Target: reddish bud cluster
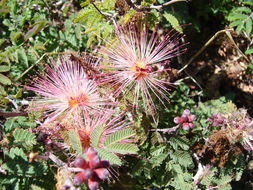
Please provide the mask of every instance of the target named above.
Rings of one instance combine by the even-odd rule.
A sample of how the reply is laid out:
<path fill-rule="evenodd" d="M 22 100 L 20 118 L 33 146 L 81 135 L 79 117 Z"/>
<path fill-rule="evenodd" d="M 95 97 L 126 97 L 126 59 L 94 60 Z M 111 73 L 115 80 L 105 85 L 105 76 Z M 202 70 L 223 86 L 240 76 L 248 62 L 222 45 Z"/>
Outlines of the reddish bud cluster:
<path fill-rule="evenodd" d="M 175 117 L 174 120 L 175 123 L 181 125 L 184 130 L 188 130 L 194 128 L 195 125 L 192 123 L 196 120 L 196 116 L 192 114 L 189 113 L 191 112 L 187 109 L 185 110 L 184 111 L 181 117 Z"/>
<path fill-rule="evenodd" d="M 225 123 L 225 119 L 226 119 L 223 115 L 219 114 L 215 114 L 208 119 L 208 120 L 211 124 L 213 126 L 223 126 Z"/>
<path fill-rule="evenodd" d="M 87 182 L 87 184 L 90 190 L 94 190 L 98 189 L 99 185 L 99 182 L 108 178 L 109 176 L 109 172 L 107 169 L 110 165 L 108 161 L 104 160 L 100 160 L 100 159 L 97 154 L 97 153 L 93 148 L 89 148 L 86 153 L 87 159 L 87 161 L 79 156 L 74 162 L 74 166 L 78 168 L 82 168 L 84 170 L 78 173 L 75 175 L 73 183 L 78 186 L 85 182 Z"/>

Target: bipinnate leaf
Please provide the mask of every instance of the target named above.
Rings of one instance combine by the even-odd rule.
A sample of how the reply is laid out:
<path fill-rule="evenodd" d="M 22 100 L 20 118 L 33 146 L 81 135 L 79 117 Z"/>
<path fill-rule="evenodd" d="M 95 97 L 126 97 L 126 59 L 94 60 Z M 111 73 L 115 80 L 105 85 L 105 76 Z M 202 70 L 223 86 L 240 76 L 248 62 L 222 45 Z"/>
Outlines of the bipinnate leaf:
<path fill-rule="evenodd" d="M 178 19 L 173 15 L 168 13 L 166 13 L 162 15 L 165 17 L 165 18 L 171 25 L 175 30 L 181 33 L 183 33 L 183 30 L 179 23 Z"/>
<path fill-rule="evenodd" d="M 91 142 L 91 145 L 94 147 L 98 147 L 100 139 L 104 131 L 104 127 L 103 125 L 99 125 L 101 126 L 98 126 L 92 131 L 91 136 L 91 140 L 90 138 Z"/>
<path fill-rule="evenodd" d="M 82 144 L 78 133 L 76 130 L 70 130 L 68 133 L 72 149 L 73 148 L 76 152 L 77 150 L 77 153 L 81 155 L 83 152 L 82 148 Z"/>
<path fill-rule="evenodd" d="M 108 136 L 104 144 L 106 145 L 104 146 L 109 146 L 115 143 L 117 143 L 125 139 L 128 139 L 132 137 L 136 134 L 135 131 L 130 128 L 126 128 L 128 129 L 124 129 L 116 132 Z"/>
<path fill-rule="evenodd" d="M 25 65 L 27 67 L 29 67 L 28 60 L 26 53 L 24 48 L 21 48 L 17 50 L 18 59 L 20 64 Z"/>
<path fill-rule="evenodd" d="M 116 144 L 111 144 L 111 145 L 106 147 L 106 149 L 110 151 L 110 152 L 124 154 L 136 154 L 138 150 L 138 147 L 136 145 L 130 144 L 126 144 L 114 143 Z"/>
<path fill-rule="evenodd" d="M 107 160 L 109 161 L 111 165 L 118 165 L 118 166 L 122 165 L 122 162 L 120 158 L 116 155 L 104 149 L 98 148 L 96 148 L 96 150 L 98 153 L 98 154 L 102 160 Z"/>
<path fill-rule="evenodd" d="M 2 83 L 4 85 L 11 85 L 11 80 L 7 77 L 4 75 L 0 73 L 0 83 Z"/>
<path fill-rule="evenodd" d="M 15 141 L 13 142 L 20 144 L 24 146 L 31 146 L 36 144 L 36 138 L 35 134 L 32 133 L 27 130 L 21 129 L 16 129 L 14 133 L 14 137 Z"/>
<path fill-rule="evenodd" d="M 37 21 L 34 25 L 33 28 L 30 29 L 26 34 L 24 38 L 26 40 L 27 40 L 31 37 L 35 35 L 41 31 L 48 23 L 48 21 L 44 20 L 39 20 L 41 21 Z"/>
<path fill-rule="evenodd" d="M 0 68 L 0 72 L 8 72 L 10 69 L 10 65 L 1 65 Z"/>
<path fill-rule="evenodd" d="M 0 96 L 6 96 L 7 94 L 3 86 L 1 84 L 0 86 Z"/>

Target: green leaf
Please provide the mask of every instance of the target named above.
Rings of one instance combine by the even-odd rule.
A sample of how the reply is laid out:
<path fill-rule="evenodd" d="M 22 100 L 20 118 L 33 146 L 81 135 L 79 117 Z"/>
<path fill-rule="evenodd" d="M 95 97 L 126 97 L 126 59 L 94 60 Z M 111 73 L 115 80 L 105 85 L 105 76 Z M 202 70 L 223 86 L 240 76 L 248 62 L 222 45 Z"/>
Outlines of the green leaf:
<path fill-rule="evenodd" d="M 24 36 L 25 41 L 29 39 L 31 37 L 35 35 L 41 31 L 46 25 L 47 23 L 48 25 L 48 22 L 44 20 L 42 20 L 37 22 L 36 22 L 32 29 L 31 29 L 26 33 L 25 38 Z"/>
<path fill-rule="evenodd" d="M 19 62 L 19 63 L 23 64 L 27 67 L 29 67 L 28 60 L 25 49 L 23 48 L 21 48 L 17 50 L 17 54 Z"/>
<path fill-rule="evenodd" d="M 10 37 L 13 44 L 16 44 L 17 40 L 21 37 L 22 33 L 19 31 L 17 32 L 11 32 L 11 33 Z"/>
<path fill-rule="evenodd" d="M 120 158 L 116 155 L 104 149 L 99 148 L 95 148 L 98 153 L 98 154 L 101 158 L 102 159 L 107 160 L 109 161 L 111 165 L 118 165 L 118 166 L 122 165 L 122 162 Z"/>
<path fill-rule="evenodd" d="M 237 20 L 232 22 L 228 25 L 231 27 L 234 27 L 239 25 L 241 22 L 241 20 Z"/>
<path fill-rule="evenodd" d="M 0 83 L 2 83 L 4 85 L 11 85 L 12 82 L 11 81 L 9 78 L 0 73 Z"/>
<path fill-rule="evenodd" d="M 250 34 L 252 30 L 252 20 L 250 19 L 249 18 L 246 22 L 245 26 L 245 30 L 247 34 Z"/>
<path fill-rule="evenodd" d="M 81 35 L 81 28 L 80 24 L 77 24 L 76 28 L 75 26 L 75 34 L 77 39 L 80 40 L 81 40 L 82 36 Z"/>
<path fill-rule="evenodd" d="M 252 54 L 253 52 L 253 48 L 249 48 L 249 49 L 245 51 L 245 54 Z"/>
<path fill-rule="evenodd" d="M 191 155 L 190 156 L 189 152 L 185 151 L 182 151 L 178 150 L 170 154 L 171 158 L 176 162 L 185 167 L 190 167 L 188 166 L 194 165 L 193 162 Z"/>
<path fill-rule="evenodd" d="M 232 179 L 229 175 L 224 175 L 226 176 L 223 176 L 219 179 L 214 182 L 218 185 L 224 185 L 229 183 L 233 180 Z"/>
<path fill-rule="evenodd" d="M 163 14 L 163 15 L 166 19 L 172 26 L 174 29 L 181 33 L 183 33 L 183 30 L 179 23 L 179 22 L 176 17 L 171 14 L 167 13 Z"/>
<path fill-rule="evenodd" d="M 73 149 L 77 151 L 77 153 L 81 155 L 83 152 L 82 145 L 79 134 L 78 134 L 76 130 L 70 130 L 68 133 L 70 140 L 71 145 Z"/>
<path fill-rule="evenodd" d="M 8 151 L 8 156 L 11 158 L 16 158 L 14 157 L 19 156 L 26 161 L 27 161 L 27 157 L 24 152 L 22 148 L 14 147 L 16 148 L 11 148 L 9 152 Z"/>
<path fill-rule="evenodd" d="M 15 143 L 20 144 L 26 146 L 31 146 L 36 144 L 36 138 L 35 134 L 32 133 L 27 130 L 21 129 L 17 129 L 16 131 L 15 129 L 14 135 Z"/>
<path fill-rule="evenodd" d="M 91 140 L 90 138 L 91 142 L 91 145 L 94 147 L 98 147 L 100 140 L 101 137 L 104 131 L 104 127 L 105 126 L 101 125 L 99 126 L 98 126 L 92 131 L 91 136 Z"/>
<path fill-rule="evenodd" d="M 236 12 L 243 12 L 249 14 L 252 12 L 250 8 L 246 7 L 238 7 L 240 8 L 236 8 Z"/>
<path fill-rule="evenodd" d="M 175 149 L 173 150 L 177 150 L 178 148 L 178 146 L 182 148 L 184 150 L 188 150 L 189 148 L 189 140 L 185 137 L 173 136 L 175 137 L 171 137 L 169 141 L 170 141 L 170 145 Z"/>
<path fill-rule="evenodd" d="M 136 154 L 138 150 L 138 147 L 136 145 L 128 144 L 124 144 L 116 143 L 109 146 L 106 146 L 106 150 L 109 150 L 110 152 L 124 154 Z"/>
<path fill-rule="evenodd" d="M 104 144 L 106 145 L 104 146 L 109 146 L 115 143 L 117 143 L 125 139 L 128 139 L 132 137 L 136 134 L 135 131 L 130 128 L 126 128 L 128 129 L 124 129 L 116 132 L 108 136 Z"/>
<path fill-rule="evenodd" d="M 14 117 L 12 118 L 8 118 L 4 124 L 4 132 L 7 133 L 8 133 L 14 129 L 18 127 L 19 127 L 19 125 L 17 121 L 18 117 Z"/>
<path fill-rule="evenodd" d="M 43 162 L 38 161 L 29 163 L 26 155 L 23 150 L 23 149 L 16 147 L 15 148 L 11 148 L 9 152 L 7 150 L 5 153 L 6 158 L 7 162 L 5 162 L 2 166 L 7 172 L 8 170 L 8 174 L 25 177 L 25 176 L 30 177 L 42 176 L 45 175 L 46 170 L 48 169 L 46 164 Z"/>
<path fill-rule="evenodd" d="M 239 24 L 236 29 L 236 32 L 239 33 L 241 32 L 244 26 L 244 23 L 243 22 Z"/>
<path fill-rule="evenodd" d="M 10 69 L 10 65 L 1 65 L 0 68 L 0 72 L 8 72 Z"/>
<path fill-rule="evenodd" d="M 6 96 L 7 94 L 3 86 L 0 84 L 0 95 L 2 96 Z"/>
<path fill-rule="evenodd" d="M 243 20 L 247 19 L 248 16 L 244 14 L 238 13 L 234 13 L 228 16 L 228 18 L 229 21 L 239 20 Z"/>

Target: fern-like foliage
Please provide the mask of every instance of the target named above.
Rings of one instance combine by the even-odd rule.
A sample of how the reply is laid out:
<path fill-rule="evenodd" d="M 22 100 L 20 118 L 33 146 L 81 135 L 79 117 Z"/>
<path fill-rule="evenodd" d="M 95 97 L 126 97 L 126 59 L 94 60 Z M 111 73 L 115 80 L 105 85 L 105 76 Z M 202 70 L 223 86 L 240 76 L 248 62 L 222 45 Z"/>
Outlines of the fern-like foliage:
<path fill-rule="evenodd" d="M 128 129 L 124 129 L 120 131 L 118 131 L 114 133 L 113 133 L 107 137 L 105 143 L 104 142 L 105 146 L 109 146 L 119 142 L 125 139 L 127 139 L 132 137 L 136 134 L 135 133 L 131 128 L 126 128 Z"/>
<path fill-rule="evenodd" d="M 118 165 L 118 166 L 122 165 L 122 161 L 118 156 L 113 153 L 111 153 L 111 152 L 101 148 L 96 148 L 97 151 L 99 156 L 103 159 L 107 160 L 111 163 L 110 164 L 114 165 Z"/>
<path fill-rule="evenodd" d="M 25 146 L 31 146 L 36 144 L 36 138 L 35 134 L 32 133 L 27 130 L 23 129 L 17 129 L 16 131 L 15 129 L 14 135 L 15 143 L 24 145 Z"/>
<path fill-rule="evenodd" d="M 169 13 L 167 13 L 163 14 L 163 15 L 168 22 L 170 23 L 173 28 L 174 29 L 179 32 L 182 33 L 183 33 L 183 30 L 179 23 L 178 19 L 173 15 Z"/>
<path fill-rule="evenodd" d="M 68 136 L 70 141 L 71 146 L 77 153 L 81 155 L 83 152 L 82 145 L 80 140 L 79 135 L 76 130 L 72 130 L 68 132 Z"/>
<path fill-rule="evenodd" d="M 81 23 L 85 28 L 85 32 L 84 32 L 88 37 L 87 46 L 90 47 L 94 41 L 101 41 L 101 39 L 107 39 L 107 37 L 111 34 L 113 30 L 113 26 L 107 22 L 105 17 L 91 4 L 90 1 L 86 1 L 80 5 L 84 7 L 83 8 L 77 15 L 73 20 L 76 23 Z M 106 0 L 102 3 L 96 2 L 95 5 L 97 7 L 103 12 L 114 12 L 114 10 L 115 0 Z"/>
<path fill-rule="evenodd" d="M 240 7 L 238 7 L 233 10 L 228 16 L 228 20 L 232 23 L 230 23 L 230 27 L 235 27 L 238 33 L 245 32 L 248 34 L 249 34 L 252 32 L 253 16 L 253 12 L 251 8 L 244 6 Z M 251 6 L 253 7 L 253 3 Z"/>
<path fill-rule="evenodd" d="M 119 130 L 107 136 L 103 135 L 104 132 L 105 134 L 106 126 L 101 125 L 99 126 L 98 126 L 92 131 L 91 136 L 91 145 L 97 150 L 100 155 L 102 159 L 107 159 L 112 164 L 121 165 L 121 161 L 118 155 L 119 154 L 136 154 L 138 150 L 137 146 L 133 144 L 129 143 L 124 143 L 124 140 L 128 140 L 135 135 L 135 131 L 129 128 Z M 104 144 L 102 141 L 104 137 Z"/>
<path fill-rule="evenodd" d="M 98 147 L 99 145 L 100 140 L 102 135 L 104 131 L 105 130 L 103 125 L 100 125 L 98 126 L 92 131 L 91 136 L 91 145 L 94 147 Z"/>

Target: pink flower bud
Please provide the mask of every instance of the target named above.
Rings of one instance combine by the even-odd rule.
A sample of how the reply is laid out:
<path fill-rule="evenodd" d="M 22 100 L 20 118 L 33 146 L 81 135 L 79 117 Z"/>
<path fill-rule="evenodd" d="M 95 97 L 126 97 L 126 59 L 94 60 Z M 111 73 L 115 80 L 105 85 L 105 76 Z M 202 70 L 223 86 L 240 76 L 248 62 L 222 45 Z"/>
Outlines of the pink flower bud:
<path fill-rule="evenodd" d="M 90 147 L 86 152 L 87 157 L 89 161 L 93 159 L 95 157 L 97 157 L 97 152 L 94 150 L 95 149 Z"/>
<path fill-rule="evenodd" d="M 86 161 L 87 160 L 82 159 L 84 158 L 79 157 L 75 159 L 74 164 L 75 167 L 81 168 L 85 169 L 88 168 L 89 165 L 88 164 Z"/>
<path fill-rule="evenodd" d="M 98 168 L 99 164 L 100 164 L 100 160 L 98 156 L 97 155 L 93 157 L 89 162 L 89 167 L 95 169 L 93 168 Z"/>
<path fill-rule="evenodd" d="M 76 174 L 73 181 L 74 185 L 78 186 L 82 184 L 85 180 L 84 174 L 82 172 L 78 172 L 80 173 Z"/>
<path fill-rule="evenodd" d="M 191 129 L 195 127 L 196 126 L 192 123 L 190 123 L 188 124 Z"/>
<path fill-rule="evenodd" d="M 182 121 L 181 117 L 175 117 L 174 119 L 174 123 L 179 124 L 181 124 L 181 119 Z"/>
<path fill-rule="evenodd" d="M 100 161 L 100 162 L 98 166 L 98 168 L 106 168 L 110 167 L 110 165 L 109 161 L 105 160 L 104 160 Z"/>
<path fill-rule="evenodd" d="M 109 171 L 107 169 L 103 168 L 97 168 L 99 169 L 95 169 L 94 171 L 101 180 L 103 180 L 107 179 L 109 175 Z"/>
<path fill-rule="evenodd" d="M 190 112 L 188 109 L 184 110 L 183 114 L 182 115 L 182 116 L 186 116 L 186 117 L 190 115 Z"/>
<path fill-rule="evenodd" d="M 183 129 L 185 130 L 189 130 L 190 128 L 189 123 L 183 123 Z"/>
<path fill-rule="evenodd" d="M 188 118 L 188 122 L 192 122 L 196 120 L 196 116 L 194 115 L 190 115 L 186 118 Z"/>
<path fill-rule="evenodd" d="M 92 179 L 88 179 L 88 186 L 90 190 L 97 190 L 99 187 L 99 183 L 96 179 L 90 178 Z"/>

